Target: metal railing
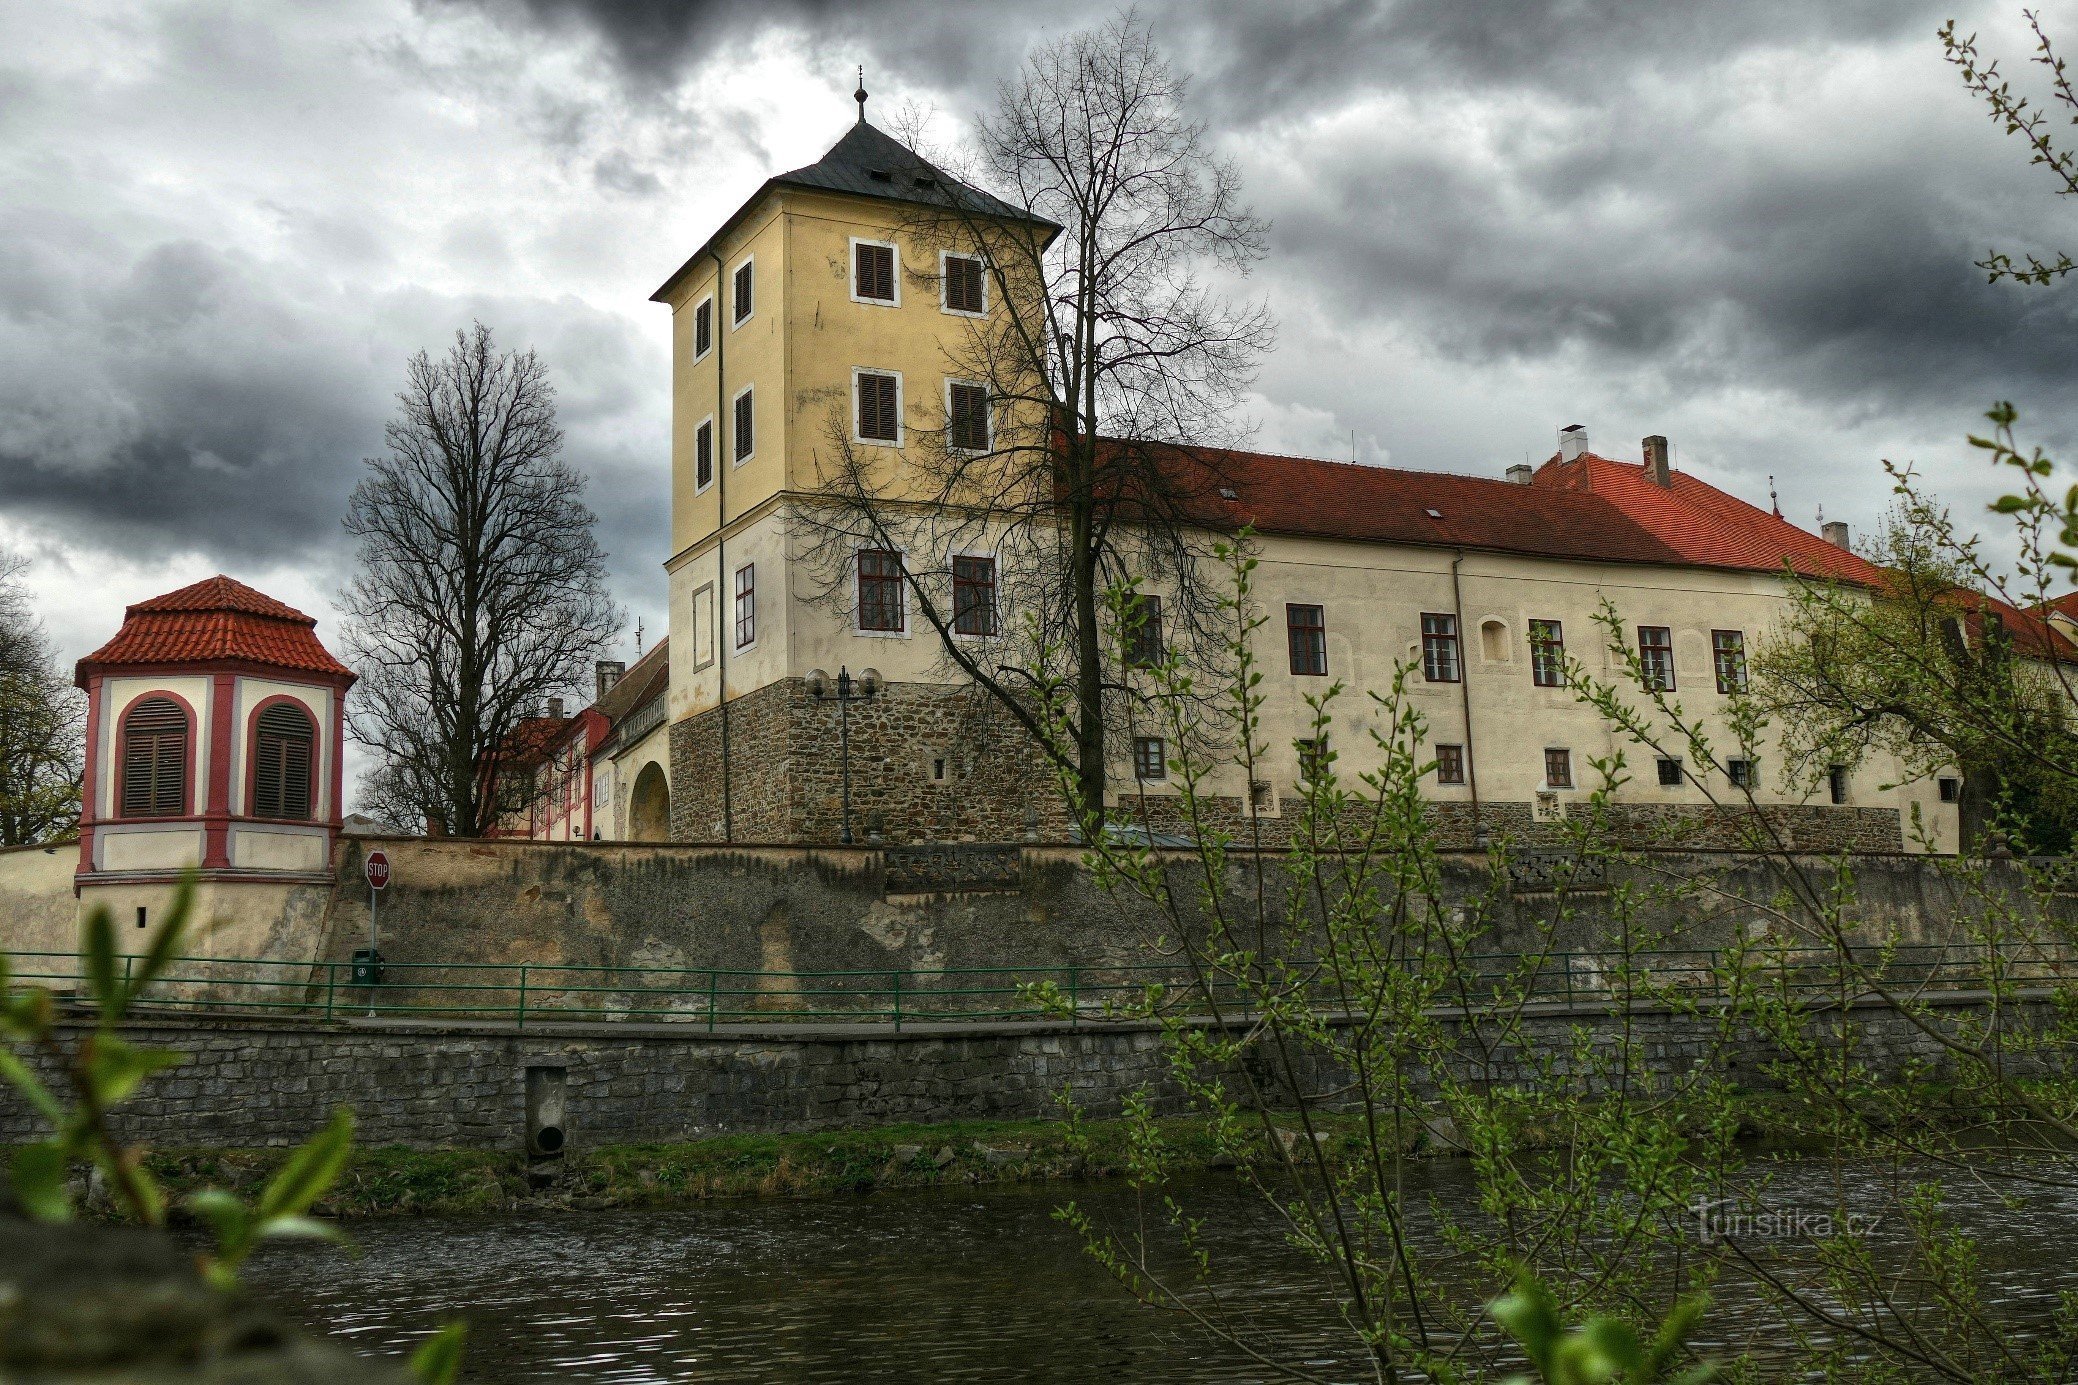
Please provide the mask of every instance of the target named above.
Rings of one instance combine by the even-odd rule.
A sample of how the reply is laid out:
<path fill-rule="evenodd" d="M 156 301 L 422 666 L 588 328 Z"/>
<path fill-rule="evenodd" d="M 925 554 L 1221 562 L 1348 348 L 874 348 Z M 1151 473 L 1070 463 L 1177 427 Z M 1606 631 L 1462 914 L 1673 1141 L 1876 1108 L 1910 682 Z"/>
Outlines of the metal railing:
<path fill-rule="evenodd" d="M 787 972 L 737 969 L 384 960 L 377 984 L 367 984 L 361 961 L 176 958 L 137 1005 L 162 1009 L 287 1014 L 329 1020 L 361 1015 L 469 1018 L 509 1021 L 660 1021 L 705 1027 L 772 1022 L 914 1023 L 919 1021 L 1097 1019 L 1116 1016 L 1154 996 L 1168 1010 L 1206 1009 L 1206 999 L 1184 967 L 1156 964 Z M 1767 986 L 1805 997 L 1862 999 L 1872 976 L 1899 991 L 2051 986 L 2078 979 L 2078 945 L 2044 943 L 1983 947 L 1934 945 L 1861 950 L 1844 978 L 1839 959 L 1828 951 L 1663 950 L 1632 953 L 1471 954 L 1442 976 L 1433 996 L 1437 1005 L 1606 1004 L 1725 999 L 1736 984 Z M 84 1001 L 88 989 L 79 958 L 67 952 L 11 953 L 15 980 Z M 1245 1011 L 1258 999 L 1253 988 L 1223 978 L 1211 993 L 1221 1004 Z"/>

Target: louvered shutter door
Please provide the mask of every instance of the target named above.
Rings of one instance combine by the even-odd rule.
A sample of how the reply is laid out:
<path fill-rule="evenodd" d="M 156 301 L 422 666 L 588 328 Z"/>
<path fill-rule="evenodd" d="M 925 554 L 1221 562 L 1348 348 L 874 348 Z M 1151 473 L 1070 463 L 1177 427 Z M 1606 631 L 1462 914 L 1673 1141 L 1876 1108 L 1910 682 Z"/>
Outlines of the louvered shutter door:
<path fill-rule="evenodd" d="M 186 714 L 169 698 L 150 698 L 134 706 L 124 721 L 121 810 L 125 816 L 174 816 L 185 809 L 185 752 L 188 726 Z"/>
<path fill-rule="evenodd" d="M 965 257 L 949 257 L 947 261 L 947 279 L 946 294 L 947 306 L 957 311 L 980 312 L 983 307 L 983 279 L 981 260 Z"/>
<path fill-rule="evenodd" d="M 951 387 L 951 414 L 952 444 L 956 448 L 979 451 L 988 448 L 987 390 L 979 386 L 956 384 Z"/>
<path fill-rule="evenodd" d="M 252 812 L 258 817 L 304 819 L 311 816 L 310 776 L 314 729 L 306 713 L 289 704 L 276 704 L 260 714 L 255 739 L 255 768 Z"/>
<path fill-rule="evenodd" d="M 861 374 L 858 378 L 859 437 L 879 441 L 893 441 L 897 438 L 896 381 L 891 375 Z"/>
<path fill-rule="evenodd" d="M 890 247 L 861 243 L 855 246 L 855 268 L 856 290 L 858 297 L 891 302 L 894 298 L 893 251 Z"/>

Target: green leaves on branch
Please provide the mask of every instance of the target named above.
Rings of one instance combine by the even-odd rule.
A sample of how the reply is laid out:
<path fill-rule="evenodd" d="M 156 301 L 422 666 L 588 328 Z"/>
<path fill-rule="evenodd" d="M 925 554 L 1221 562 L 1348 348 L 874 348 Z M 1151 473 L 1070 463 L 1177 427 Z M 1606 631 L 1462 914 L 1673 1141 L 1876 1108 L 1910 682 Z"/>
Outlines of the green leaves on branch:
<path fill-rule="evenodd" d="M 307 1215 L 311 1207 L 335 1183 L 352 1151 L 352 1113 L 341 1107 L 324 1130 L 292 1154 L 264 1190 L 257 1204 L 250 1206 L 234 1195 L 219 1189 L 206 1189 L 190 1196 L 184 1205 L 213 1228 L 218 1242 L 215 1254 L 204 1259 L 205 1273 L 222 1288 L 234 1285 L 238 1269 L 260 1239 L 290 1237 L 345 1241 L 337 1228 Z"/>
<path fill-rule="evenodd" d="M 1641 1341 L 1635 1330 L 1618 1319 L 1599 1315 L 1574 1328 L 1567 1328 L 1554 1298 L 1535 1276 L 1524 1271 L 1512 1293 L 1489 1305 L 1489 1313 L 1521 1344 L 1537 1373 L 1536 1377 L 1517 1375 L 1507 1385 L 1641 1385 L 1699 1385 L 1717 1377 L 1717 1368 L 1707 1363 L 1682 1367 L 1686 1342 L 1708 1304 L 1707 1295 L 1695 1294 L 1681 1299 L 1649 1342 Z"/>

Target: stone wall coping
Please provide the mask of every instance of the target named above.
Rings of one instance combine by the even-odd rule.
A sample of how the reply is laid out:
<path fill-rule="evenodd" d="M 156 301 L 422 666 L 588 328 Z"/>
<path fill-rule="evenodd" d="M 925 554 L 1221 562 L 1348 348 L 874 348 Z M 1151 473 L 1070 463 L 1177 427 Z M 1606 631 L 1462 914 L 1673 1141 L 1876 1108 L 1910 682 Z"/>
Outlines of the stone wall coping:
<path fill-rule="evenodd" d="M 698 1021 L 664 1023 L 633 1021 L 574 1022 L 540 1021 L 522 1025 L 508 1021 L 428 1018 L 348 1017 L 327 1021 L 195 1011 L 162 1018 L 131 1017 L 117 1026 L 126 1033 L 190 1033 L 379 1035 L 420 1038 L 497 1037 L 518 1039 L 653 1040 L 689 1043 L 763 1041 L 783 1043 L 929 1041 L 1088 1034 L 1158 1033 L 1163 1024 L 1154 1020 L 905 1020 L 899 1028 L 891 1022 L 810 1022 L 718 1025 L 710 1029 Z M 1520 1006 L 1522 1016 L 1544 1018 L 1605 1017 L 1615 1012 L 1611 1005 L 1549 1000 Z M 1915 1001 L 1936 1008 L 1985 1005 L 1995 997 L 1989 990 L 1922 992 Z M 1730 1003 L 1720 998 L 1698 997 L 1692 1007 L 1647 1001 L 1630 1006 L 1632 1015 L 1647 1016 L 1723 1010 Z M 2059 994 L 2054 988 L 2030 987 L 2005 993 L 2002 1002 L 2046 1002 Z M 1893 1010 L 1881 997 L 1863 996 L 1848 1003 L 1852 1010 Z M 1806 999 L 1803 1009 L 1818 1014 L 1838 1007 L 1830 996 L 1813 996 Z M 63 1015 L 57 1022 L 61 1029 L 90 1029 L 94 1022 L 87 1016 Z M 1437 1007 L 1431 1015 L 1448 1020 L 1459 1013 L 1457 1007 Z M 1212 1027 L 1210 1017 L 1194 1016 L 1187 1021 L 1195 1027 Z M 1329 1015 L 1329 1024 L 1354 1024 L 1352 1017 Z"/>

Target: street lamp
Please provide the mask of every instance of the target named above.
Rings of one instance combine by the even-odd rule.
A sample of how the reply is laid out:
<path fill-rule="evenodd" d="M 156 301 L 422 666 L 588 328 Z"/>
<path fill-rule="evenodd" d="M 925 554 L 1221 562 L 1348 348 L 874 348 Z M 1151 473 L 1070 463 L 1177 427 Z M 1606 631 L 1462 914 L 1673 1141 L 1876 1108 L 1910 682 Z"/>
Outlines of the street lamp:
<path fill-rule="evenodd" d="M 849 780 L 848 709 L 851 702 L 872 700 L 878 689 L 878 675 L 872 670 L 866 670 L 856 681 L 842 665 L 832 688 L 823 670 L 813 670 L 808 678 L 809 690 L 818 701 L 835 700 L 840 710 L 841 817 L 841 843 L 849 845 L 855 841 L 852 829 Z"/>

